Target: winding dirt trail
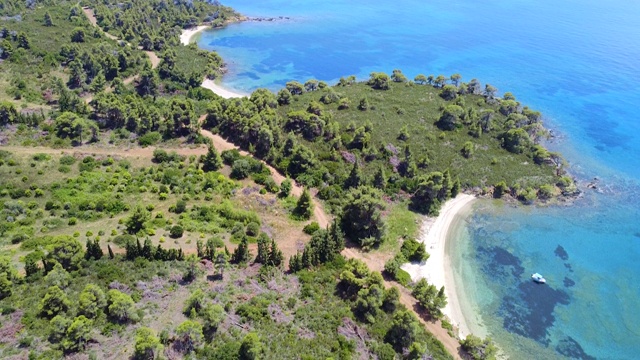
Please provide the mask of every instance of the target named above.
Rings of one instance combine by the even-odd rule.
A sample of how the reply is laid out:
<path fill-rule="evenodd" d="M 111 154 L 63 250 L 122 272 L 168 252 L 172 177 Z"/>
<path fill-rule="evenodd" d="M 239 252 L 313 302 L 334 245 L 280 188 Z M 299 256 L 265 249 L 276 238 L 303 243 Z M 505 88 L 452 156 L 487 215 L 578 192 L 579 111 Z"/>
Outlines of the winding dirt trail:
<path fill-rule="evenodd" d="M 108 38 L 117 41 L 121 41 L 119 38 L 102 30 L 98 25 L 96 16 L 93 9 L 88 7 L 83 7 L 83 11 L 85 15 L 92 25 L 97 28 L 101 30 L 104 35 Z M 161 60 L 154 51 L 142 51 L 146 54 L 150 61 L 152 69 L 156 69 Z M 123 83 L 127 86 L 137 79 L 137 75 L 134 75 L 123 79 Z M 91 101 L 92 97 L 84 100 L 88 103 Z M 108 88 L 107 91 L 112 91 L 112 88 Z M 128 46 L 132 46 L 130 43 L 126 42 Z M 142 47 L 138 47 L 139 50 L 142 50 Z"/>
<path fill-rule="evenodd" d="M 457 360 L 462 360 L 460 346 L 457 340 L 449 335 L 446 330 L 442 328 L 441 321 L 427 321 L 428 315 L 423 312 L 419 306 L 417 301 L 406 288 L 396 282 L 384 280 L 384 284 L 387 289 L 395 285 L 400 291 L 400 301 L 406 308 L 415 313 L 418 319 L 433 336 L 443 343 L 448 352 Z M 41 148 L 5 147 L 7 150 L 26 153 L 35 153 L 39 152 L 50 153 L 79 153 L 113 155 L 128 157 L 152 157 L 154 148 L 137 148 L 129 150 L 115 149 L 105 149 L 81 148 L 66 150 L 60 150 Z M 373 271 L 383 271 L 385 261 L 388 256 L 363 252 L 358 248 L 348 247 L 343 250 L 342 255 L 346 257 L 361 260 Z M 207 130 L 201 129 L 201 134 L 210 139 L 217 151 L 236 149 L 244 156 L 252 156 L 247 152 L 242 150 L 237 146 L 218 135 Z M 314 205 L 314 216 L 321 228 L 326 228 L 332 223 L 332 217 L 325 212 L 323 206 L 314 196 L 312 200 Z M 206 153 L 206 148 L 201 147 L 196 149 L 175 149 L 179 155 L 201 155 Z M 269 170 L 276 183 L 280 185 L 286 178 L 270 165 L 263 161 Z M 84 13 L 93 25 L 97 27 L 97 20 L 92 8 L 83 8 Z M 145 51 L 151 62 L 153 68 L 157 67 L 160 61 L 156 54 L 150 51 Z M 299 197 L 305 189 L 293 181 L 292 194 Z M 136 79 L 135 75 L 123 80 L 124 84 L 130 84 Z M 118 40 L 116 36 L 103 32 L 107 37 L 114 40 Z M 200 125 L 206 118 L 205 114 L 198 119 Z"/>
<path fill-rule="evenodd" d="M 207 130 L 201 129 L 200 131 L 202 135 L 212 140 L 213 146 L 220 152 L 227 150 L 237 149 L 244 156 L 252 156 L 251 154 L 239 148 L 239 147 L 223 138 L 220 135 L 214 134 Z M 314 216 L 321 228 L 327 228 L 332 221 L 330 216 L 325 212 L 321 203 L 315 198 L 312 199 L 314 206 Z M 280 186 L 287 178 L 270 165 L 265 162 L 260 160 L 269 170 L 274 181 Z M 298 197 L 302 195 L 304 188 L 293 181 L 292 194 Z M 202 115 L 198 120 L 201 125 L 206 118 L 206 115 Z"/>
<path fill-rule="evenodd" d="M 417 301 L 405 287 L 393 281 L 384 280 L 385 288 L 396 287 L 400 290 L 400 301 L 406 308 L 415 313 L 420 322 L 424 325 L 426 329 L 442 342 L 450 354 L 456 359 L 461 359 L 460 353 L 460 346 L 457 340 L 449 335 L 447 331 L 442 326 L 441 321 L 427 321 L 428 315 L 422 311 Z M 359 249 L 351 247 L 346 247 L 341 254 L 347 258 L 353 258 L 363 261 L 373 271 L 377 271 L 382 272 L 384 268 L 384 262 L 389 256 L 382 255 L 375 253 L 364 253 Z M 220 135 L 214 134 L 207 130 L 201 129 L 201 133 L 206 137 L 212 140 L 214 147 L 219 151 L 234 149 L 238 149 L 243 156 L 252 156 L 247 152 L 242 150 L 234 144 L 221 137 Z M 328 227 L 332 219 L 324 210 L 321 203 L 314 197 L 313 199 L 314 207 L 314 216 L 321 227 L 324 228 Z M 269 169 L 275 181 L 280 185 L 286 178 L 274 168 L 262 161 Z M 301 195 L 304 189 L 300 186 L 294 183 L 292 193 L 297 196 Z M 200 125 L 206 118 L 205 114 L 199 118 Z"/>

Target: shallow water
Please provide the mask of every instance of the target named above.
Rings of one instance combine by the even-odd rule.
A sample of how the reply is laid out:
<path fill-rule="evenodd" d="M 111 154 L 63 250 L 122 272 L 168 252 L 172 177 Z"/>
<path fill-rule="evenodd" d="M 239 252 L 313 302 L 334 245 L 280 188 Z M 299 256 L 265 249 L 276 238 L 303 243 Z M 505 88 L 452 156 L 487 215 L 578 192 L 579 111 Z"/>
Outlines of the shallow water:
<path fill-rule="evenodd" d="M 334 82 L 340 77 L 353 74 L 365 80 L 372 71 L 402 70 L 410 79 L 419 74 L 462 74 L 464 82 L 474 78 L 513 93 L 522 102 L 544 113 L 547 124 L 558 136 L 548 145 L 566 155 L 573 173 L 585 181 L 598 175 L 603 195 L 588 190 L 586 197 L 570 208 L 514 208 L 483 201 L 467 221 L 469 225 L 457 251 L 463 265 L 458 275 L 463 285 L 475 291 L 468 291 L 488 331 L 512 358 L 528 358 L 535 350 L 548 357 L 562 354 L 581 358 L 632 359 L 640 349 L 640 318 L 636 309 L 640 304 L 640 190 L 640 114 L 634 105 L 640 104 L 640 25 L 640 3 L 625 1 L 568 0 L 560 2 L 521 0 L 454 0 L 374 2 L 358 0 L 348 2 L 332 0 L 282 1 L 231 0 L 224 3 L 249 16 L 289 16 L 290 20 L 234 24 L 225 29 L 203 33 L 197 42 L 201 47 L 218 51 L 230 66 L 222 84 L 245 92 L 262 86 L 276 90 L 290 80 L 304 81 L 311 78 Z M 549 286 L 536 286 L 528 280 L 532 272 L 541 272 L 549 281 Z"/>

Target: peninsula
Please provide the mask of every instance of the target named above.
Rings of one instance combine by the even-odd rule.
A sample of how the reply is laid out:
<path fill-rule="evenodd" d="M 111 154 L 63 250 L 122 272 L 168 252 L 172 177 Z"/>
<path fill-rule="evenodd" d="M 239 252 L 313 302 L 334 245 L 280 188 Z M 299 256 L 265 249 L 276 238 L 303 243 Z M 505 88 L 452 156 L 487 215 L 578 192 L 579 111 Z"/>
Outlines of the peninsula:
<path fill-rule="evenodd" d="M 225 69 L 217 53 L 200 50 L 189 41 L 206 23 L 216 27 L 240 16 L 228 7 L 200 0 L 187 5 L 156 0 L 124 6 L 114 1 L 71 3 L 57 0 L 42 6 L 11 0 L 0 11 L 3 20 L 0 44 L 0 206 L 0 328 L 1 356 L 52 358 L 85 356 L 108 359 L 135 358 L 329 358 L 459 358 L 460 339 L 447 333 L 445 314 L 467 335 L 447 273 L 444 246 L 449 225 L 474 196 L 515 198 L 525 204 L 562 197 L 573 189 L 559 155 L 547 151 L 538 142 L 545 134 L 540 114 L 520 104 L 511 93 L 498 98 L 496 89 L 473 79 L 463 83 L 460 75 L 419 75 L 410 81 L 399 69 L 390 74 L 373 72 L 364 82 L 347 75 L 335 85 L 313 79 L 292 80 L 277 94 L 260 88 L 251 94 L 233 93 L 217 84 Z M 439 214 L 432 227 L 421 236 L 417 224 Z M 400 266 L 429 258 L 424 265 Z M 487 341 L 485 355 L 492 356 L 492 345 Z"/>

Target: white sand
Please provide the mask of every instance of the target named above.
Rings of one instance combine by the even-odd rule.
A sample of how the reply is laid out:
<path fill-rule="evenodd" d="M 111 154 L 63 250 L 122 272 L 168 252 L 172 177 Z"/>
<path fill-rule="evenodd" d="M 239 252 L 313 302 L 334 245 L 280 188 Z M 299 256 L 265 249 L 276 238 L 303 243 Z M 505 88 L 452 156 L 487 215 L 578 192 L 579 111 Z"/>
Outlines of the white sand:
<path fill-rule="evenodd" d="M 249 95 L 227 89 L 217 84 L 213 80 L 205 79 L 201 85 L 204 88 L 209 89 L 218 95 L 226 99 L 233 98 L 248 97 Z"/>
<path fill-rule="evenodd" d="M 199 32 L 209 28 L 209 26 L 205 25 L 200 25 L 195 28 L 187 29 L 183 29 L 182 33 L 180 36 L 180 40 L 181 44 L 186 45 L 184 46 L 189 45 L 193 36 Z"/>
<path fill-rule="evenodd" d="M 248 97 L 249 95 L 235 91 L 230 90 L 221 86 L 217 84 L 212 80 L 206 78 L 201 85 L 203 87 L 212 91 L 216 94 L 226 99 L 233 98 Z M 190 29 L 183 29 L 180 39 L 181 43 L 186 46 L 190 43 L 194 35 L 210 27 L 206 25 L 201 25 L 197 27 Z"/>
<path fill-rule="evenodd" d="M 455 198 L 446 202 L 441 209 L 439 215 L 434 221 L 426 220 L 423 224 L 419 241 L 425 244 L 426 249 L 430 256 L 426 262 L 419 264 L 405 264 L 401 268 L 408 272 L 414 281 L 424 278 L 430 283 L 439 288 L 444 285 L 448 303 L 443 312 L 454 326 L 458 328 L 458 334 L 462 339 L 471 333 L 462 312 L 457 294 L 449 257 L 445 250 L 448 232 L 457 214 L 473 201 L 476 197 L 465 194 L 460 194 Z"/>

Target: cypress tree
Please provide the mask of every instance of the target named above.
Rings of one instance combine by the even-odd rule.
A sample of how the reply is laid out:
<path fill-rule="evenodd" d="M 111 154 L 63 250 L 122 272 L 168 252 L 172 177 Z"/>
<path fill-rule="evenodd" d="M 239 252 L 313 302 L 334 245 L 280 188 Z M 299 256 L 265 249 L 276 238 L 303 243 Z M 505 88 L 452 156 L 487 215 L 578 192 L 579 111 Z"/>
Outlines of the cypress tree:
<path fill-rule="evenodd" d="M 266 233 L 262 232 L 259 236 L 257 240 L 257 249 L 258 253 L 255 262 L 263 264 L 267 264 L 269 259 L 269 238 Z"/>
<path fill-rule="evenodd" d="M 202 160 L 203 166 L 203 170 L 208 172 L 211 171 L 217 171 L 222 167 L 223 163 L 220 155 L 217 151 L 213 146 L 209 146 L 207 154 L 203 156 Z"/>
<path fill-rule="evenodd" d="M 243 237 L 239 245 L 234 252 L 232 257 L 232 261 L 239 264 L 244 263 L 245 263 L 249 260 L 250 254 L 248 247 L 248 240 L 246 236 L 243 236 Z"/>
<path fill-rule="evenodd" d="M 364 184 L 365 182 L 357 161 L 355 161 L 352 168 L 349 176 L 345 182 L 345 189 L 348 189 L 354 187 L 358 187 Z"/>
<path fill-rule="evenodd" d="M 284 256 L 281 250 L 278 249 L 275 240 L 271 239 L 271 246 L 269 252 L 268 261 L 268 265 L 272 266 L 279 267 L 281 266 L 284 260 Z"/>
<path fill-rule="evenodd" d="M 306 220 L 310 218 L 313 213 L 313 205 L 311 196 L 308 190 L 305 188 L 296 205 L 294 212 L 300 219 Z"/>
<path fill-rule="evenodd" d="M 109 257 L 110 259 L 114 259 L 114 257 L 115 257 L 113 252 L 112 249 L 108 243 L 108 249 Z"/>
<path fill-rule="evenodd" d="M 383 166 L 380 166 L 379 170 L 376 173 L 374 177 L 373 186 L 377 188 L 382 190 L 386 189 L 387 183 L 387 177 Z"/>

